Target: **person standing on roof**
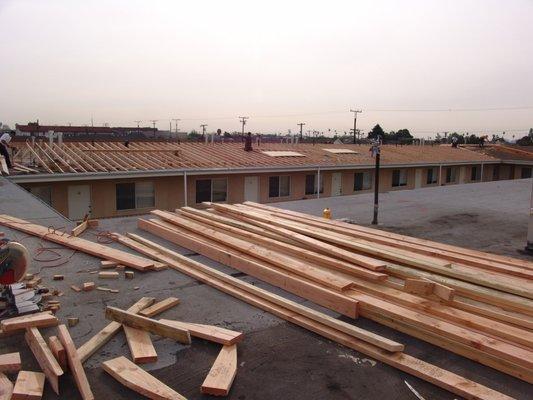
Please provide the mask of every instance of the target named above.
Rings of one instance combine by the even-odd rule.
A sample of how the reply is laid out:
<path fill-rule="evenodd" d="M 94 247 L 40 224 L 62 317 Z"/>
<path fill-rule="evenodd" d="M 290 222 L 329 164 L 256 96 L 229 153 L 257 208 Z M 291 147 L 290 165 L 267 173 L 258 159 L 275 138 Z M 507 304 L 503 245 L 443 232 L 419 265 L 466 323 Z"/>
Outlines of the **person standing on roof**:
<path fill-rule="evenodd" d="M 458 146 L 458 138 L 455 136 L 453 136 L 452 139 L 452 148 L 457 148 Z"/>
<path fill-rule="evenodd" d="M 7 166 L 9 169 L 13 168 L 10 158 L 8 150 L 11 146 L 10 147 L 9 143 L 11 140 L 11 136 L 10 134 L 6 132 L 0 136 L 0 154 L 3 155 L 6 161 Z"/>

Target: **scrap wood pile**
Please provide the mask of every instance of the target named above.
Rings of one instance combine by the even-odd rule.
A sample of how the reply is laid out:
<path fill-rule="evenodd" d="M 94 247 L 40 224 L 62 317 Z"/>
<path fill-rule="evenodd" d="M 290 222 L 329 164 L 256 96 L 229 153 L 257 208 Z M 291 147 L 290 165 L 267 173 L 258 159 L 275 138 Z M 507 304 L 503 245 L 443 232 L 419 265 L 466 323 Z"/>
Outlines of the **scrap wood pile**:
<path fill-rule="evenodd" d="M 45 380 L 49 383 L 55 393 L 60 395 L 60 378 L 68 371 L 73 377 L 82 398 L 86 400 L 95 398 L 83 367 L 83 363 L 123 328 L 133 362 L 122 356 L 102 362 L 102 368 L 119 382 L 131 389 L 149 398 L 157 399 L 184 400 L 183 396 L 135 364 L 143 364 L 157 361 L 157 354 L 151 340 L 150 333 L 175 340 L 180 343 L 191 344 L 191 336 L 211 341 L 222 345 L 220 352 L 201 387 L 201 392 L 214 395 L 227 395 L 237 372 L 237 344 L 243 337 L 242 333 L 215 326 L 164 319 L 158 320 L 151 318 L 178 304 L 179 300 L 175 298 L 168 298 L 154 304 L 155 298 L 143 297 L 127 310 L 107 306 L 105 317 L 113 321 L 77 349 L 66 326 L 60 325 L 57 317 L 47 312 L 33 314 L 6 319 L 0 322 L 0 327 L 3 334 L 25 332 L 26 343 L 34 355 L 43 372 L 22 370 L 20 352 L 0 354 L 0 399 L 4 400 L 40 399 L 43 395 Z M 57 326 L 57 336 L 49 336 L 48 341 L 42 336 L 41 329 Z M 14 385 L 5 374 L 18 374 Z"/>
<path fill-rule="evenodd" d="M 159 219 L 138 219 L 139 228 L 354 319 L 360 316 L 368 318 L 531 383 L 533 379 L 533 328 L 532 286 L 533 264 L 524 261 L 451 246 L 252 203 L 238 205 L 209 204 L 210 209 L 200 210 L 184 207 L 173 213 L 157 210 L 152 212 Z M 509 397 L 463 377 L 406 354 L 402 344 L 338 320 L 209 267 L 135 234 L 129 233 L 125 236 L 116 234 L 116 240 L 148 257 L 140 257 L 104 246 L 96 250 L 94 243 L 79 238 L 50 235 L 45 238 L 100 257 L 144 270 L 154 269 L 154 260 L 165 266 L 177 270 L 233 296 L 323 336 L 469 399 L 509 399 Z M 29 229 L 26 222 L 0 215 L 0 224 L 38 235 L 39 226 Z"/>

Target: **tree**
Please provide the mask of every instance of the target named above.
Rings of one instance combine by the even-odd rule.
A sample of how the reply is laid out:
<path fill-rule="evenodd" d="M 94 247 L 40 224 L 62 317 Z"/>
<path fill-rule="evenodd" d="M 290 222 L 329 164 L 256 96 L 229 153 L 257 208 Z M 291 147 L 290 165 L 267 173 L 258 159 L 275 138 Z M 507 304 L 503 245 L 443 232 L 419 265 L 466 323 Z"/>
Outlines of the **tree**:
<path fill-rule="evenodd" d="M 386 134 L 385 132 L 379 124 L 376 124 L 372 129 L 370 132 L 368 132 L 367 138 L 370 139 L 376 140 L 380 138 L 383 139 L 385 138 Z"/>
<path fill-rule="evenodd" d="M 516 144 L 522 146 L 529 146 L 533 145 L 533 137 L 528 135 L 521 138 L 516 141 Z"/>
<path fill-rule="evenodd" d="M 465 143 L 465 139 L 464 135 L 460 134 L 457 133 L 457 132 L 451 133 L 453 134 L 448 135 L 448 137 L 447 141 L 450 143 L 455 136 L 457 139 L 457 143 L 459 144 L 463 144 Z"/>

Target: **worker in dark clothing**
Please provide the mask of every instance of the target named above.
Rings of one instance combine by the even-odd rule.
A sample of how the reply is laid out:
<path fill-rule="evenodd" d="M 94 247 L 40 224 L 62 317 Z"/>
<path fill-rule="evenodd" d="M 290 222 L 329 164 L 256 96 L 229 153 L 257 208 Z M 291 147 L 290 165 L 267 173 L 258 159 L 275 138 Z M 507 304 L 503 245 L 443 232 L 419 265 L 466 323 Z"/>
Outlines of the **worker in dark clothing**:
<path fill-rule="evenodd" d="M 0 154 L 5 158 L 7 166 L 9 169 L 13 168 L 12 164 L 11 163 L 10 157 L 8 149 L 12 146 L 8 145 L 11 140 L 11 136 L 10 134 L 6 132 L 0 136 Z"/>

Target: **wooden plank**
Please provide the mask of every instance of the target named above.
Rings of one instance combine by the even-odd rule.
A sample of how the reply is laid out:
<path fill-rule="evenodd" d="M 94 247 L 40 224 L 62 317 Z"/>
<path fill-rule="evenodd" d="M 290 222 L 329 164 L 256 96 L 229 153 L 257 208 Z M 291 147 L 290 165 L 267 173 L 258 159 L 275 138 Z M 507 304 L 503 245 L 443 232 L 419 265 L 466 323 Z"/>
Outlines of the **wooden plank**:
<path fill-rule="evenodd" d="M 180 210 L 179 214 L 188 218 L 196 220 L 206 226 L 210 226 L 223 232 L 230 232 L 271 249 L 283 252 L 290 255 L 294 255 L 305 260 L 317 263 L 323 266 L 357 276 L 368 276 L 368 271 L 363 268 L 348 262 L 323 254 L 289 243 L 284 239 L 272 239 L 261 234 L 258 234 L 223 223 L 218 222 L 211 219 L 218 216 L 210 213 L 206 213 L 207 217 L 200 216 L 196 214 Z M 375 271 L 385 270 L 386 263 L 375 259 Z M 387 274 L 373 274 L 372 277 L 376 279 L 385 279 Z M 254 228 L 269 232 L 265 229 L 253 226 Z"/>
<path fill-rule="evenodd" d="M 244 253 L 260 259 L 304 277 L 336 290 L 341 291 L 349 289 L 351 285 L 350 277 L 339 272 L 331 271 L 325 268 L 303 262 L 295 258 L 269 249 L 263 246 L 257 245 L 246 240 L 240 239 L 201 225 L 185 218 L 175 217 L 168 213 L 156 210 L 152 213 L 162 218 L 166 221 L 200 235 L 216 241 Z M 374 272 L 365 270 L 364 272 L 372 273 Z M 380 273 L 385 278 L 387 276 Z"/>
<path fill-rule="evenodd" d="M 71 230 L 71 234 L 76 237 L 82 234 L 88 227 L 88 221 L 86 220 L 84 221 Z"/>
<path fill-rule="evenodd" d="M 339 343 L 420 378 L 465 398 L 472 399 L 511 400 L 511 398 L 493 390 L 433 365 L 400 352 L 391 353 L 378 347 L 357 339 L 351 335 L 335 329 L 330 326 L 316 322 L 322 319 L 326 321 L 330 320 L 342 322 L 323 314 L 285 299 L 288 304 L 292 304 L 303 312 L 307 312 L 313 319 L 266 300 L 256 294 L 269 293 L 257 287 L 220 272 L 214 269 L 175 253 L 175 257 L 183 257 L 182 262 L 176 262 L 173 258 L 154 253 L 156 258 L 163 262 L 168 263 L 170 267 L 188 275 L 248 303 Z M 241 282 L 250 292 L 237 287 L 228 282 Z M 214 277 L 216 276 L 226 277 L 227 281 Z"/>
<path fill-rule="evenodd" d="M 56 394 L 59 394 L 59 377 L 63 375 L 63 371 L 41 334 L 37 328 L 28 328 L 25 334 L 25 338 L 28 345 L 32 351 L 47 379 Z"/>
<path fill-rule="evenodd" d="M 160 319 L 159 321 L 184 329 L 189 330 L 191 336 L 215 342 L 224 345 L 231 345 L 242 341 L 244 334 L 241 332 L 234 331 L 211 325 L 207 325 L 164 319 Z"/>
<path fill-rule="evenodd" d="M 109 260 L 102 260 L 101 263 L 101 267 L 105 269 L 108 268 L 113 268 L 120 264 L 119 263 L 115 261 Z"/>
<path fill-rule="evenodd" d="M 139 315 L 150 318 L 175 306 L 179 304 L 180 300 L 174 297 L 170 297 L 156 303 L 151 306 L 144 309 L 139 312 Z"/>
<path fill-rule="evenodd" d="M 101 279 L 118 279 L 119 277 L 119 273 L 115 271 L 103 271 L 98 273 L 98 277 Z"/>
<path fill-rule="evenodd" d="M 85 343 L 78 348 L 77 352 L 82 363 L 84 362 L 101 347 L 111 339 L 115 334 L 119 332 L 122 326 L 120 323 L 113 321 L 106 326 Z M 155 302 L 155 298 L 148 297 L 144 297 L 127 309 L 129 312 L 136 313 L 149 306 Z"/>
<path fill-rule="evenodd" d="M 0 354 L 0 372 L 5 373 L 14 373 L 20 371 L 21 367 L 21 361 L 19 352 L 14 352 L 12 353 Z"/>
<path fill-rule="evenodd" d="M 225 248 L 203 237 L 187 231 L 179 231 L 177 227 L 168 227 L 164 222 L 150 221 L 139 219 L 138 224 L 139 228 L 164 238 L 174 243 L 241 271 L 276 286 L 328 308 L 353 318 L 357 318 L 357 303 L 342 294 L 321 286 L 315 283 L 288 271 L 282 271 L 243 254 L 235 250 Z"/>
<path fill-rule="evenodd" d="M 10 400 L 12 395 L 13 389 L 13 384 L 8 378 L 5 374 L 0 372 L 0 400 Z"/>
<path fill-rule="evenodd" d="M 58 337 L 65 349 L 66 354 L 70 371 L 75 381 L 83 400 L 91 400 L 95 398 L 92 392 L 84 370 L 73 341 L 66 326 L 64 325 L 58 325 Z"/>
<path fill-rule="evenodd" d="M 123 326 L 124 330 L 130 352 L 134 363 L 138 364 L 156 362 L 158 358 L 157 353 L 154 347 L 149 333 L 143 330 L 124 325 Z"/>
<path fill-rule="evenodd" d="M 53 315 L 48 312 L 43 312 L 27 315 L 6 319 L 0 322 L 0 329 L 4 332 L 10 332 L 23 329 L 34 327 L 41 327 L 39 328 L 54 326 L 58 326 L 58 319 Z"/>
<path fill-rule="evenodd" d="M 182 343 L 187 344 L 191 344 L 190 334 L 187 330 L 181 329 L 165 323 L 161 322 L 110 306 L 106 306 L 106 319 L 110 319 L 132 327 L 145 330 L 153 334 L 173 339 Z"/>
<path fill-rule="evenodd" d="M 237 344 L 232 344 L 234 345 L 223 346 L 207 376 L 201 386 L 201 393 L 217 396 L 226 396 L 228 395 L 237 372 Z"/>
<path fill-rule="evenodd" d="M 46 240 L 104 259 L 109 259 L 139 270 L 146 270 L 151 268 L 155 265 L 152 261 L 115 249 L 77 237 L 67 235 L 62 232 L 56 233 L 46 227 L 31 223 L 27 221 L 6 215 L 0 215 L 0 225 L 4 225 L 17 230 L 33 235 L 38 236 Z"/>
<path fill-rule="evenodd" d="M 408 278 L 405 281 L 404 290 L 409 293 L 417 294 L 427 296 L 433 294 L 435 284 L 429 280 Z"/>
<path fill-rule="evenodd" d="M 48 339 L 48 345 L 52 353 L 63 371 L 66 372 L 68 367 L 68 363 L 65 350 L 63 346 L 57 337 L 58 336 L 50 336 Z"/>
<path fill-rule="evenodd" d="M 19 371 L 12 394 L 11 400 L 38 400 L 42 398 L 44 388 L 45 380 L 45 376 L 42 372 L 24 371 Z"/>
<path fill-rule="evenodd" d="M 184 397 L 148 373 L 137 366 L 126 358 L 122 356 L 114 359 L 103 362 L 102 365 L 103 369 L 123 385 L 136 392 L 151 399 L 186 400 Z"/>
<path fill-rule="evenodd" d="M 223 273 L 213 268 L 208 267 L 203 264 L 188 258 L 141 237 L 132 235 L 132 236 L 141 241 L 146 245 L 156 249 L 153 253 L 155 258 L 163 262 L 167 263 L 170 267 L 234 296 L 247 301 L 248 297 L 241 294 L 241 290 L 251 294 L 261 299 L 282 307 L 288 310 L 292 313 L 297 313 L 303 315 L 307 318 L 316 321 L 352 336 L 373 344 L 388 351 L 403 351 L 404 345 L 388 339 L 316 311 L 280 296 Z"/>
<path fill-rule="evenodd" d="M 454 294 L 455 294 L 455 290 L 444 285 L 437 283 L 435 283 L 433 289 L 433 294 L 440 298 L 444 300 L 449 301 L 453 300 Z"/>

